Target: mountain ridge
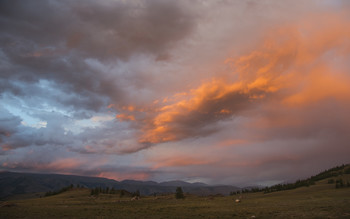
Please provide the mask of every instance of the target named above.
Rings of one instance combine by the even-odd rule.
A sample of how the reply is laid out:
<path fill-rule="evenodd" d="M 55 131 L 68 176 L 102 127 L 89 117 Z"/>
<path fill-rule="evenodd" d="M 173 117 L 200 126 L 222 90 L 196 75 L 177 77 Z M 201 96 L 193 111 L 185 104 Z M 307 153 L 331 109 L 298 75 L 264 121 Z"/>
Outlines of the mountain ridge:
<path fill-rule="evenodd" d="M 227 185 L 225 186 L 213 186 L 198 182 L 192 183 L 178 180 L 162 182 L 130 180 L 117 181 L 117 180 L 100 177 L 94 177 L 73 175 L 33 173 L 27 173 L 4 171 L 0 173 L 0 199 L 5 199 L 14 195 L 34 193 L 40 193 L 58 190 L 64 187 L 72 184 L 87 188 L 104 187 L 119 189 L 124 189 L 131 192 L 139 190 L 142 195 L 149 195 L 157 193 L 173 193 L 178 186 L 182 187 L 185 192 L 200 195 L 211 195 L 220 193 L 227 196 L 232 191 L 240 190 L 239 187 Z"/>

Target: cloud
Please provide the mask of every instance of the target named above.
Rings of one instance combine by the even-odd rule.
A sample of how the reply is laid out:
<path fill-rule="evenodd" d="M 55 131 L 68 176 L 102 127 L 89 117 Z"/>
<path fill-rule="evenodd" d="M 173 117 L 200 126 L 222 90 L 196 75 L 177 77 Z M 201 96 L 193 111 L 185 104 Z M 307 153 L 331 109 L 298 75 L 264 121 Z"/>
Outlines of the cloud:
<path fill-rule="evenodd" d="M 17 127 L 20 125 L 21 119 L 9 113 L 8 110 L 7 110 L 2 107 L 0 107 L 0 142 L 2 142 L 2 138 L 5 137 L 9 137 L 14 133 L 17 131 Z"/>
<path fill-rule="evenodd" d="M 81 152 L 87 144 L 93 147 L 97 144 L 112 146 L 119 145 L 124 148 L 131 143 L 124 143 L 122 136 L 117 144 L 111 131 L 103 133 L 95 129 L 88 129 L 78 137 L 64 129 L 77 120 L 89 119 L 96 113 L 107 113 L 114 110 L 106 107 L 112 102 L 121 103 L 128 99 L 130 91 L 136 86 L 143 86 L 141 81 L 137 83 L 136 79 L 146 78 L 139 69 L 132 70 L 129 66 L 140 61 L 140 56 L 151 57 L 154 61 L 159 56 L 166 56 L 167 52 L 185 37 L 189 35 L 194 28 L 194 22 L 196 18 L 187 8 L 185 2 L 141 1 L 135 2 L 113 1 L 106 1 L 98 3 L 90 1 L 85 4 L 78 4 L 68 1 L 59 1 L 24 3 L 17 1 L 2 1 L 0 6 L 1 14 L 0 28 L 4 31 L 0 34 L 1 49 L 0 54 L 1 59 L 0 76 L 0 93 L 3 100 L 12 108 L 23 112 L 18 114 L 18 120 L 12 118 L 10 114 L 4 114 L 3 120 L 9 121 L 13 119 L 11 126 L 0 132 L 5 135 L 6 149 L 45 145 L 65 145 L 75 148 L 82 144 Z M 21 126 L 18 122 L 22 116 L 27 116 L 47 122 L 47 127 L 42 129 L 35 129 Z M 117 153 L 118 149 L 108 149 L 109 153 Z M 103 136 L 110 139 L 101 141 L 99 136 Z M 119 129 L 112 125 L 115 133 Z M 11 137 L 8 130 L 15 132 Z M 91 136 L 96 136 L 94 140 L 90 140 Z M 95 148 L 94 151 L 102 151 Z"/>
<path fill-rule="evenodd" d="M 210 163 L 211 162 L 207 160 L 209 159 L 198 159 L 191 156 L 182 155 L 178 154 L 175 158 L 174 156 L 168 157 L 163 157 L 160 159 L 150 160 L 150 162 L 157 163 L 151 168 L 156 169 L 167 167 L 180 167 L 185 166 L 202 165 Z"/>
<path fill-rule="evenodd" d="M 178 41 L 182 39 L 192 30 L 195 17 L 186 10 L 185 5 L 181 2 L 168 2 L 153 0 L 151 1 L 127 2 L 120 2 L 96 3 L 92 1 L 84 6 L 80 4 L 73 4 L 72 8 L 83 24 L 87 26 L 85 30 L 76 30 L 67 43 L 80 51 L 86 52 L 85 55 L 92 54 L 107 58 L 115 56 L 126 58 L 134 53 L 140 52 L 153 53 L 159 56 L 163 55 L 167 48 Z M 98 37 L 93 33 L 98 32 Z M 90 29 L 91 26 L 95 28 Z"/>
<path fill-rule="evenodd" d="M 11 35 L 15 38 L 12 42 L 21 43 L 15 39 L 22 39 L 29 43 L 28 48 L 21 44 L 8 48 L 9 52 L 18 49 L 27 52 L 23 55 L 38 57 L 61 54 L 73 50 L 81 55 L 93 58 L 127 57 L 138 52 L 163 53 L 169 45 L 180 40 L 192 30 L 195 18 L 186 8 L 185 2 L 168 2 L 154 0 L 150 1 L 125 2 L 121 1 L 106 1 L 97 3 L 93 1 L 89 1 L 84 4 L 79 4 L 68 1 L 58 1 L 27 3 L 23 4 L 19 1 L 3 1 L 1 6 L 3 19 L 1 25 L 6 34 L 2 34 L 4 38 L 11 41 L 6 35 Z"/>
<path fill-rule="evenodd" d="M 85 4 L 78 4 L 68 1 L 59 1 L 23 3 L 19 1 L 2 1 L 1 6 L 1 16 L 0 27 L 3 31 L 0 35 L 2 65 L 0 74 L 1 93 L 9 93 L 16 96 L 26 96 L 35 93 L 37 98 L 62 107 L 69 107 L 75 111 L 91 110 L 97 112 L 101 110 L 108 105 L 108 101 L 118 101 L 123 99 L 125 90 L 118 81 L 122 81 L 128 73 L 109 72 L 109 70 L 102 71 L 91 64 L 92 60 L 99 60 L 103 65 L 113 62 L 127 62 L 133 56 L 143 54 L 158 56 L 164 56 L 170 48 L 193 31 L 195 17 L 189 13 L 184 4 L 179 2 L 147 1 L 130 2 L 116 1 L 106 1 L 98 3 L 90 1 Z M 43 80 L 51 89 L 42 87 Z M 44 93 L 50 94 L 50 98 L 39 94 Z"/>
<path fill-rule="evenodd" d="M 130 120 L 137 123 L 142 131 L 139 141 L 143 145 L 140 149 L 159 143 L 173 141 L 210 135 L 219 129 L 216 125 L 218 121 L 235 119 L 233 118 L 245 115 L 256 108 L 273 105 L 270 110 L 274 107 L 279 107 L 283 110 L 283 103 L 289 106 L 296 105 L 304 106 L 324 101 L 331 98 L 341 102 L 349 100 L 350 90 L 348 85 L 350 79 L 345 70 L 333 69 L 334 62 L 331 58 L 332 54 L 337 54 L 338 59 L 347 59 L 349 44 L 348 39 L 350 35 L 346 27 L 347 23 L 343 13 L 337 14 L 328 13 L 326 20 L 324 14 L 315 14 L 305 22 L 301 20 L 295 23 L 281 27 L 267 34 L 260 44 L 256 49 L 245 55 L 227 59 L 226 63 L 232 66 L 232 72 L 227 78 L 213 78 L 208 82 L 203 83 L 199 87 L 168 97 L 163 100 L 158 100 L 148 106 L 138 110 L 134 107 L 124 107 L 118 111 L 125 111 L 117 116 L 121 121 Z M 309 27 L 322 20 L 322 26 Z M 290 121 L 285 120 L 288 126 Z"/>
<path fill-rule="evenodd" d="M 27 172 L 48 173 L 54 173 L 80 175 L 90 176 L 103 177 L 119 180 L 129 179 L 144 180 L 154 175 L 157 171 L 153 171 L 148 169 L 148 168 L 136 166 L 132 167 L 121 164 L 116 163 L 112 164 L 114 160 L 107 158 L 101 159 L 95 156 L 91 155 L 87 158 L 67 157 L 55 158 L 49 157 L 46 150 L 45 153 L 40 153 L 37 157 L 44 155 L 45 156 L 40 159 L 33 160 L 28 157 L 29 153 L 27 156 L 20 159 L 13 157 L 11 161 L 2 162 L 0 168 L 5 169 L 11 169 L 12 171 Z"/>
<path fill-rule="evenodd" d="M 176 179 L 201 180 L 212 183 L 278 182 L 312 174 L 335 165 L 348 162 L 348 119 L 350 91 L 349 62 L 350 44 L 348 3 L 341 1 L 286 1 L 282 3 L 266 1 L 157 1 L 87 1 L 82 4 L 65 0 L 28 2 L 4 1 L 0 3 L 0 113 L 0 155 L 1 169 L 22 171 L 60 172 L 120 178 L 154 179 L 159 181 Z"/>

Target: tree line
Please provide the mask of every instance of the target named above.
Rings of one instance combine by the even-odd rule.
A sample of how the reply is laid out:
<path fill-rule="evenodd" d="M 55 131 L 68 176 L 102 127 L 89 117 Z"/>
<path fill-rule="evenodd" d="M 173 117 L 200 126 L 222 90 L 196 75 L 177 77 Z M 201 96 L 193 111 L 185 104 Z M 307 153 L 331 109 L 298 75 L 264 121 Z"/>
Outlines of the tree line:
<path fill-rule="evenodd" d="M 69 186 L 67 186 L 55 191 L 49 191 L 44 194 L 45 197 L 55 195 L 68 191 L 73 188 L 74 188 L 74 185 L 72 184 Z M 80 185 L 79 184 L 75 187 L 80 188 Z"/>
<path fill-rule="evenodd" d="M 107 187 L 103 187 L 99 186 L 101 187 L 97 187 L 90 189 L 90 195 L 93 196 L 97 196 L 100 194 L 119 194 L 120 197 L 128 196 L 135 197 L 140 197 L 141 195 L 139 190 L 137 190 L 134 192 L 132 192 L 132 193 L 124 189 L 118 190 L 117 190 L 113 187 L 111 188 Z M 74 185 L 72 184 L 69 186 L 67 186 L 60 189 L 56 191 L 49 191 L 45 193 L 45 197 L 59 194 L 70 190 L 74 188 Z M 177 187 L 175 193 L 175 198 L 178 199 L 184 199 L 185 197 L 183 191 L 181 187 Z M 76 188 L 85 188 L 82 186 L 78 185 L 76 185 Z M 156 196 L 156 193 L 153 194 Z"/>
<path fill-rule="evenodd" d="M 140 197 L 140 192 L 141 191 L 137 190 L 134 192 L 132 192 L 132 193 L 124 189 L 118 190 L 116 190 L 113 186 L 112 188 L 106 187 L 96 187 L 91 189 L 90 195 L 94 196 L 98 196 L 100 194 L 118 194 L 121 196 L 119 197 L 130 196 L 135 197 Z"/>
<path fill-rule="evenodd" d="M 260 192 L 269 193 L 278 191 L 294 189 L 302 187 L 308 187 L 314 185 L 316 181 L 319 181 L 327 178 L 336 177 L 343 174 L 350 174 L 350 167 L 346 168 L 348 166 L 343 164 L 343 165 L 332 168 L 324 171 L 316 175 L 306 179 L 302 180 L 297 180 L 297 181 L 293 183 L 277 184 L 269 187 L 261 188 L 258 187 L 250 188 L 243 189 L 239 191 L 234 191 L 229 194 L 232 195 L 243 193 L 251 193 Z M 342 179 L 339 179 L 335 181 L 336 185 L 335 187 L 337 188 L 350 187 L 350 183 L 349 182 L 345 183 Z M 330 179 L 328 182 L 329 184 L 334 183 L 334 179 Z"/>

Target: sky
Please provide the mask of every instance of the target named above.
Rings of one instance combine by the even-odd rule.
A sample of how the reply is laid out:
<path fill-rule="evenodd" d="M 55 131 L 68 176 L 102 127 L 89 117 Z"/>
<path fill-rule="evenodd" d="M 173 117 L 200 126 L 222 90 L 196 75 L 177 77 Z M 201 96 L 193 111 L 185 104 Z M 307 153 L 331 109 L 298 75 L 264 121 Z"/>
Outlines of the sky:
<path fill-rule="evenodd" d="M 0 170 L 7 171 L 68 174 L 105 177 L 117 180 L 128 179 L 162 181 L 177 180 L 242 186 L 255 185 L 270 185 L 282 182 L 289 182 L 312 175 L 329 168 L 350 162 L 350 3 L 345 0 L 288 0 L 284 1 L 252 0 L 195 0 L 191 1 L 151 0 L 104 0 L 100 1 L 42 0 L 32 1 L 0 0 Z"/>

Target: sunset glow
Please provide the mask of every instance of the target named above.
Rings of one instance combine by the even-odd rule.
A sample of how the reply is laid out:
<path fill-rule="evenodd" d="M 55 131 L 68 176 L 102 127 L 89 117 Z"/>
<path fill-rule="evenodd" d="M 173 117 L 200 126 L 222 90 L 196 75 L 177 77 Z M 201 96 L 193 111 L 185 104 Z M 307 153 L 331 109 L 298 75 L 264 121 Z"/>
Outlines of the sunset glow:
<path fill-rule="evenodd" d="M 337 0 L 313 1 L 148 1 L 118 1 L 104 0 L 79 3 L 72 1 L 41 1 L 35 2 L 3 1 L 0 5 L 0 136 L 0 170 L 28 172 L 60 173 L 104 177 L 118 180 L 129 179 L 162 181 L 173 180 L 200 181 L 211 184 L 254 185 L 268 181 L 283 182 L 312 174 L 333 166 L 350 162 L 350 27 L 350 5 L 348 1 Z"/>

